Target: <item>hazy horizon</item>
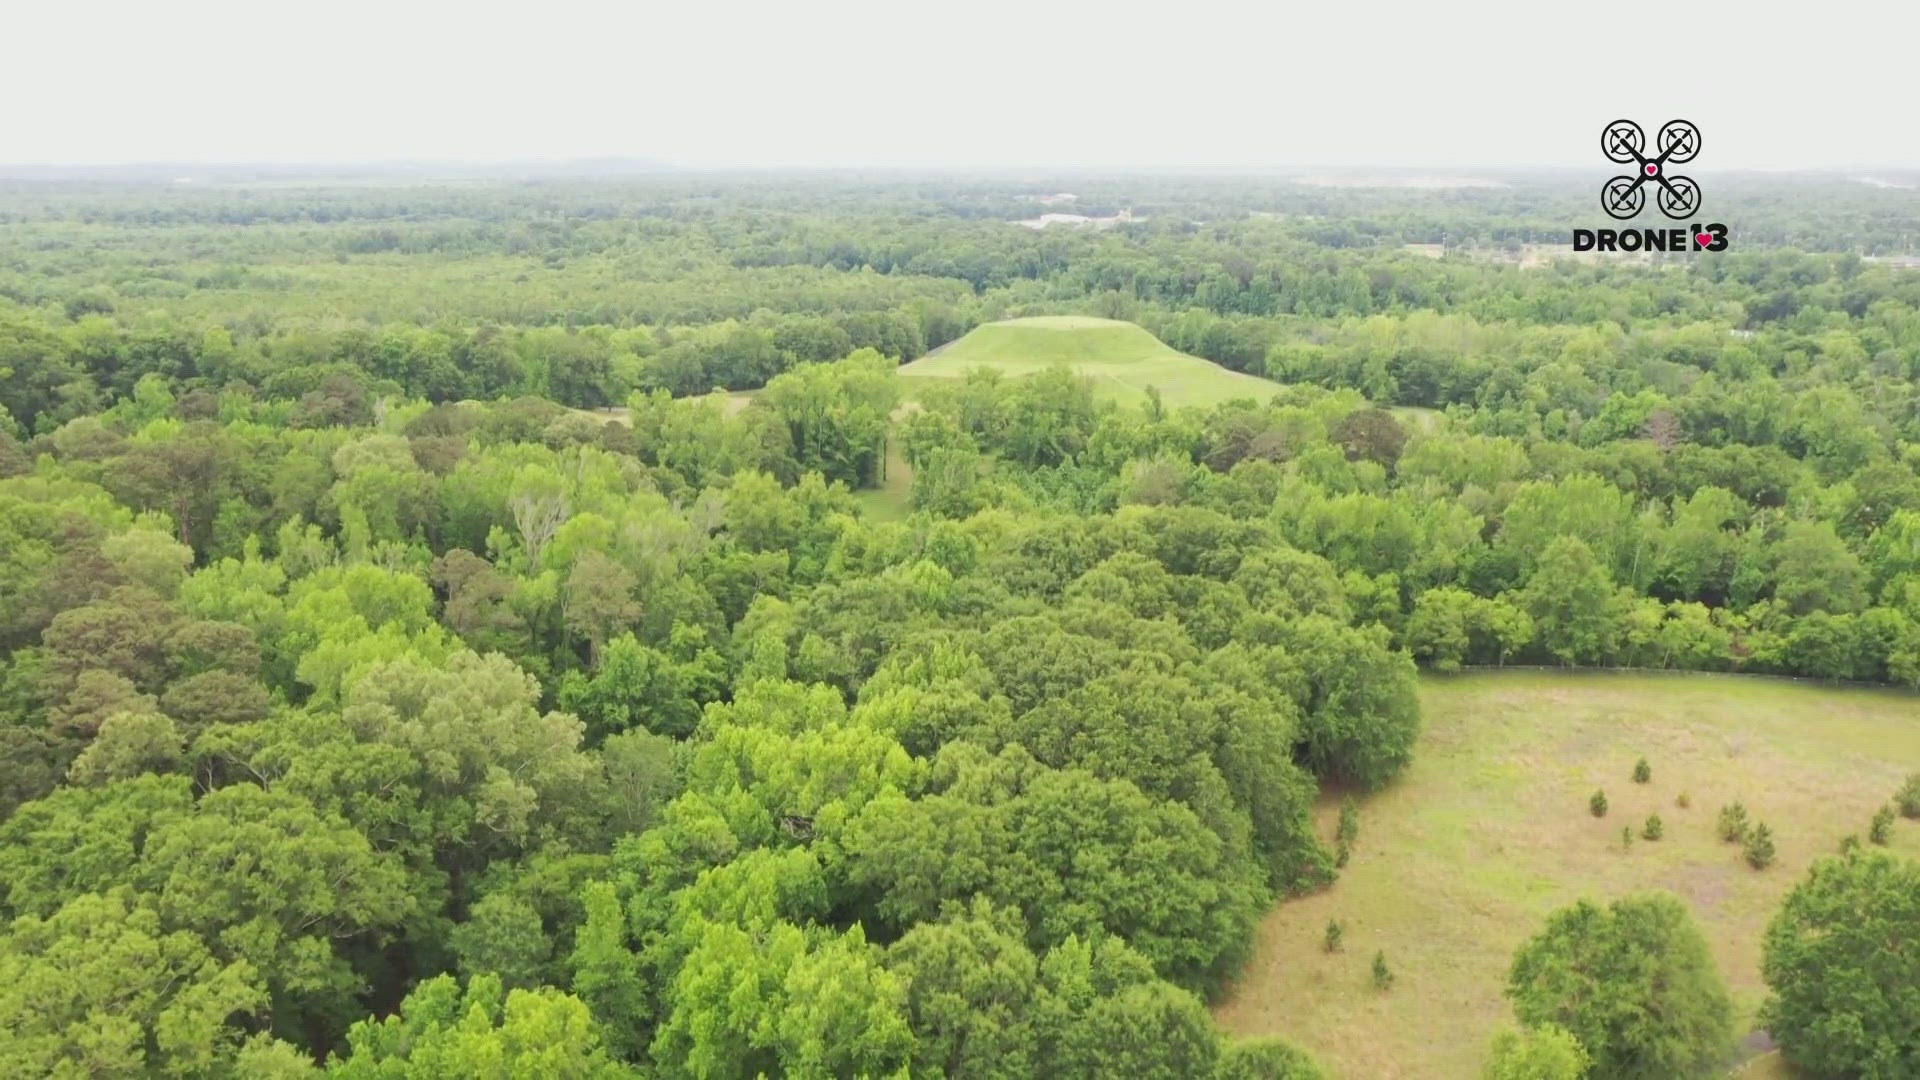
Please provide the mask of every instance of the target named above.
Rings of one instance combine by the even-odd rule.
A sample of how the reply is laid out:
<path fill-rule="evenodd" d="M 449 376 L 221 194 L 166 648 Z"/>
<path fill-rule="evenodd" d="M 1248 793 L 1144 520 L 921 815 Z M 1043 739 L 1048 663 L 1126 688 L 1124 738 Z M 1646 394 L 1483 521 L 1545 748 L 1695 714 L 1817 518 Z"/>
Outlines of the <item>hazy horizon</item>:
<path fill-rule="evenodd" d="M 109 9 L 43 5 L 17 15 L 14 55 L 0 77 L 0 96 L 15 107 L 0 137 L 0 164 L 471 165 L 642 158 L 690 169 L 787 167 L 1010 168 L 1604 168 L 1598 133 L 1614 118 L 1637 120 L 1650 136 L 1668 119 L 1687 118 L 1704 133 L 1695 171 L 1920 167 L 1903 45 L 1882 4 L 1840 0 L 1800 26 L 1756 25 L 1747 7 L 1722 0 L 1575 17 L 1508 0 L 1438 10 L 1420 5 L 1248 11 L 1238 4 L 1183 5 L 1135 22 L 1092 4 L 990 4 L 961 11 L 908 10 L 867 0 L 765 10 L 749 4 L 613 9 L 574 0 L 515 10 L 349 0 L 325 9 L 256 7 L 231 0 L 186 0 L 178 6 Z"/>

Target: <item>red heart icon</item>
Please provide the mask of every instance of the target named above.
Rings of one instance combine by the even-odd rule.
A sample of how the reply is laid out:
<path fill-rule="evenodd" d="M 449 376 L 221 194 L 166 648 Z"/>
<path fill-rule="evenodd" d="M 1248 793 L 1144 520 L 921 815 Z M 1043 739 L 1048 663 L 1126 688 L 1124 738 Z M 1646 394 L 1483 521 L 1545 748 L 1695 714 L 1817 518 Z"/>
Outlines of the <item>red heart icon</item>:
<path fill-rule="evenodd" d="M 1695 236 L 1696 243 L 1699 248 L 1706 248 L 1712 244 L 1714 237 L 1706 233 L 1700 233 Z"/>

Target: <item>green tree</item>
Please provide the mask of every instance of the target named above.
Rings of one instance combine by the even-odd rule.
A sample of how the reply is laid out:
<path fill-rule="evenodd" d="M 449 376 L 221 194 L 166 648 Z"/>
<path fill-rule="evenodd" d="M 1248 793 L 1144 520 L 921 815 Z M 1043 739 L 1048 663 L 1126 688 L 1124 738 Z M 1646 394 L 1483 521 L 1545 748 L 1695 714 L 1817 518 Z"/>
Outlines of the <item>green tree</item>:
<path fill-rule="evenodd" d="M 476 975 L 463 990 L 452 976 L 442 975 L 421 984 L 402 1002 L 398 1016 L 360 1021 L 348 1032 L 346 1055 L 329 1060 L 327 1073 L 351 1080 L 459 1076 L 495 1080 L 542 1076 L 607 1080 L 638 1075 L 608 1055 L 585 1004 L 552 988 L 504 990 L 499 978 Z"/>
<path fill-rule="evenodd" d="M 1522 593 L 1525 606 L 1537 627 L 1540 640 L 1552 655 L 1565 663 L 1598 661 L 1608 653 L 1615 627 L 1613 586 L 1603 565 L 1584 542 L 1573 536 L 1560 536 L 1548 543 Z"/>
<path fill-rule="evenodd" d="M 1920 918 L 1920 863 L 1879 853 L 1821 859 L 1789 895 L 1766 930 L 1762 972 L 1772 992 L 1760 1015 L 1790 1062 L 1817 1075 L 1892 1079 L 1920 1074 L 1920 955 L 1911 947 Z"/>
<path fill-rule="evenodd" d="M 1521 1023 L 1534 1027 L 1554 1023 L 1572 1034 L 1591 1056 L 1596 1074 L 1628 1080 L 1668 1080 L 1705 1075 L 1717 1068 L 1731 1041 L 1732 1005 L 1704 940 L 1682 903 L 1667 894 L 1649 894 L 1620 899 L 1604 910 L 1585 900 L 1551 914 L 1544 929 L 1519 948 L 1509 975 L 1507 994 Z"/>
<path fill-rule="evenodd" d="M 0 1072 L 10 1076 L 211 1075 L 229 1065 L 249 1025 L 261 1022 L 268 995 L 253 966 L 244 960 L 219 961 L 194 933 L 164 929 L 160 915 L 123 886 L 106 893 L 77 896 L 44 919 L 26 915 L 15 920 L 0 941 Z"/>

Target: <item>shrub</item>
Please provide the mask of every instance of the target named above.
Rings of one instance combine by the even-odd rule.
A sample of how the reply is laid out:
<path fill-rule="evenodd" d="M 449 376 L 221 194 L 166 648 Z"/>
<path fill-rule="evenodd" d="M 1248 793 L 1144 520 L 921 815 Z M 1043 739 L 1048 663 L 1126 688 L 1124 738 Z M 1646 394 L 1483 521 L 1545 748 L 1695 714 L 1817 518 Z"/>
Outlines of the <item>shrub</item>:
<path fill-rule="evenodd" d="M 1635 783 L 1645 784 L 1649 782 L 1651 778 L 1650 765 L 1643 756 L 1636 764 L 1633 771 L 1632 778 Z"/>
<path fill-rule="evenodd" d="M 1691 801 L 1689 793 L 1683 791 L 1676 797 L 1675 804 L 1679 809 L 1689 809 L 1691 805 Z"/>
<path fill-rule="evenodd" d="M 1763 822 L 1756 825 L 1747 839 L 1745 847 L 1745 857 L 1749 864 L 1756 870 L 1764 869 L 1771 865 L 1775 858 L 1776 852 L 1770 829 Z"/>
<path fill-rule="evenodd" d="M 1336 920 L 1329 920 L 1326 927 L 1323 940 L 1324 951 L 1334 954 L 1342 950 L 1343 926 Z"/>
<path fill-rule="evenodd" d="M 1896 815 L 1891 805 L 1883 805 L 1872 817 L 1868 838 L 1876 845 L 1887 845 L 1891 838 L 1891 829 Z"/>
<path fill-rule="evenodd" d="M 1648 817 L 1643 827 L 1641 836 L 1648 841 L 1659 841 L 1663 835 L 1663 823 L 1658 814 L 1653 814 Z"/>
<path fill-rule="evenodd" d="M 1344 838 L 1337 840 L 1335 854 L 1335 867 L 1344 868 L 1349 861 L 1351 854 L 1351 847 L 1348 841 Z"/>
<path fill-rule="evenodd" d="M 1489 1061 L 1481 1075 L 1481 1080 L 1583 1080 L 1588 1074 L 1590 1059 L 1575 1037 L 1557 1025 L 1549 1023 L 1535 1027 L 1502 1030 L 1494 1039 Z"/>
<path fill-rule="evenodd" d="M 1623 825 L 1621 829 L 1621 838 L 1623 850 L 1630 850 L 1633 839 L 1633 833 L 1630 827 Z"/>
<path fill-rule="evenodd" d="M 1596 790 L 1589 800 L 1589 808 L 1592 815 L 1597 818 L 1606 816 L 1608 809 L 1608 801 L 1603 790 Z"/>
<path fill-rule="evenodd" d="M 1838 849 L 1841 855 L 1846 855 L 1858 851 L 1861 847 L 1861 841 L 1858 834 L 1849 834 L 1840 841 Z"/>
<path fill-rule="evenodd" d="M 1908 776 L 1896 796 L 1896 801 L 1903 816 L 1910 818 L 1920 819 L 1920 773 L 1915 773 Z"/>
<path fill-rule="evenodd" d="M 1383 951 L 1377 951 L 1372 964 L 1372 978 L 1375 989 L 1383 991 L 1389 989 L 1394 981 L 1394 977 L 1385 960 Z"/>
<path fill-rule="evenodd" d="M 1736 802 L 1720 809 L 1715 830 L 1723 842 L 1742 842 L 1748 837 L 1748 816 L 1743 804 Z"/>
<path fill-rule="evenodd" d="M 1357 841 L 1359 825 L 1357 804 L 1351 795 L 1343 798 L 1340 809 L 1336 838 L 1352 843 Z"/>

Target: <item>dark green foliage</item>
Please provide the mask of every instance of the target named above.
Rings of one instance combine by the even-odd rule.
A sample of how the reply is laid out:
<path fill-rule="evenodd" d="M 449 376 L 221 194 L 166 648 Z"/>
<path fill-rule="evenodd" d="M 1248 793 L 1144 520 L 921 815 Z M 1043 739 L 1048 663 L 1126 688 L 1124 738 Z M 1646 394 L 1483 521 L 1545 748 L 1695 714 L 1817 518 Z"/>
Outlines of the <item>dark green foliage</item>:
<path fill-rule="evenodd" d="M 1649 782 L 1651 778 L 1651 770 L 1649 764 L 1645 758 L 1641 758 L 1633 768 L 1632 778 L 1635 783 L 1644 784 Z"/>
<path fill-rule="evenodd" d="M 1341 803 L 1336 834 L 1336 839 L 1350 844 L 1357 840 L 1359 829 L 1358 807 L 1352 796 L 1344 796 Z"/>
<path fill-rule="evenodd" d="M 1589 800 L 1589 808 L 1591 815 L 1597 818 L 1606 816 L 1608 810 L 1608 801 L 1603 790 L 1596 790 Z"/>
<path fill-rule="evenodd" d="M 1332 953 L 1341 951 L 1344 932 L 1342 925 L 1336 920 L 1329 920 L 1323 936 L 1323 950 Z"/>
<path fill-rule="evenodd" d="M 1716 833 L 1722 841 L 1732 843 L 1745 842 L 1749 831 L 1749 823 L 1747 813 L 1743 804 L 1738 802 L 1721 807 L 1716 822 Z"/>
<path fill-rule="evenodd" d="M 1394 982 L 1395 976 L 1386 963 L 1383 951 L 1377 951 L 1373 960 L 1371 968 L 1371 979 L 1376 990 L 1383 991 L 1390 989 Z"/>
<path fill-rule="evenodd" d="M 1747 837 L 1744 847 L 1744 857 L 1751 867 L 1757 870 L 1764 870 L 1772 864 L 1776 856 L 1775 846 L 1770 829 L 1763 823 L 1757 823 Z"/>
<path fill-rule="evenodd" d="M 1657 841 L 1663 838 L 1664 832 L 1663 824 L 1658 814 L 1651 814 L 1646 821 L 1641 832 L 1642 838 L 1651 841 Z"/>
<path fill-rule="evenodd" d="M 1621 844 L 1623 852 L 1631 850 L 1634 834 L 1630 826 L 1623 825 L 1620 832 Z"/>
<path fill-rule="evenodd" d="M 1760 1016 L 1790 1062 L 1814 1075 L 1859 1077 L 1883 1080 L 1920 1075 L 1920 955 L 1911 947 L 1920 921 L 1920 863 L 1876 852 L 1820 860 L 1790 893 L 1766 932 L 1762 972 L 1772 992 Z"/>
<path fill-rule="evenodd" d="M 1714 1074 L 1732 1041 L 1732 1006 L 1705 942 L 1683 904 L 1668 894 L 1651 894 L 1620 899 L 1604 909 L 1584 900 L 1554 913 L 1543 930 L 1517 950 L 1506 990 L 1520 1021 L 1529 1026 L 1555 1024 L 1572 1034 L 1591 1057 L 1593 1074 L 1626 1080 L 1677 1080 Z"/>
<path fill-rule="evenodd" d="M 1838 846 L 1839 853 L 1843 855 L 1858 851 L 1861 847 L 1861 839 L 1859 834 L 1849 834 L 1842 838 Z"/>
<path fill-rule="evenodd" d="M 1885 845 L 1890 842 L 1895 813 L 1892 805 L 1884 805 L 1873 814 L 1868 835 L 1871 842 L 1878 845 Z"/>

